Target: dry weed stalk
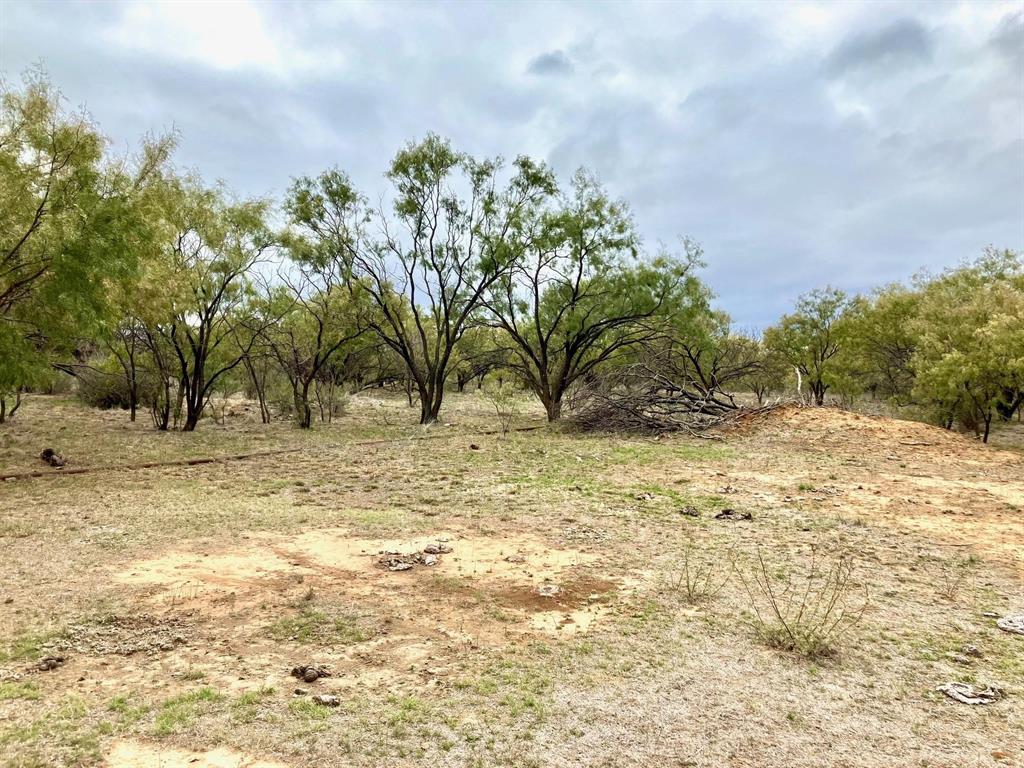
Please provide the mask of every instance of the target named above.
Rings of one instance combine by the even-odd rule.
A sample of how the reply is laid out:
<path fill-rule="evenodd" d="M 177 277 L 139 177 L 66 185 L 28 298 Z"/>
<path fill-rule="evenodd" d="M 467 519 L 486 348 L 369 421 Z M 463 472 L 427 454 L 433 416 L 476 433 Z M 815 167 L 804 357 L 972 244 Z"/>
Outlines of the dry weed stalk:
<path fill-rule="evenodd" d="M 715 549 L 703 550 L 699 556 L 691 541 L 687 541 L 682 553 L 677 569 L 669 573 L 668 586 L 672 593 L 680 597 L 690 605 L 711 600 L 719 594 L 729 581 L 735 566 L 735 560 L 732 547 L 725 553 L 724 562 Z M 724 563 L 724 574 L 720 568 Z"/>

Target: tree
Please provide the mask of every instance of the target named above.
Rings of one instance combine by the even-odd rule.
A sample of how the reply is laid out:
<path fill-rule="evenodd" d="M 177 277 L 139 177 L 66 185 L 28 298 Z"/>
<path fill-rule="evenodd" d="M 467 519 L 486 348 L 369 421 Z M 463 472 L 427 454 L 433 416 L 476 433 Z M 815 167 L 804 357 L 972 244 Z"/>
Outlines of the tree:
<path fill-rule="evenodd" d="M 878 290 L 868 297 L 856 297 L 847 306 L 843 320 L 845 342 L 836 360 L 837 367 L 850 390 L 869 391 L 873 396 L 889 398 L 898 405 L 909 405 L 915 380 L 915 373 L 912 363 L 918 340 L 912 324 L 919 310 L 920 293 L 897 283 Z"/>
<path fill-rule="evenodd" d="M 295 282 L 288 281 L 270 296 L 270 313 L 277 318 L 276 322 L 262 322 L 262 336 L 291 386 L 297 424 L 301 428 L 310 429 L 312 422 L 311 387 L 343 351 L 350 351 L 352 344 L 364 334 L 366 327 L 352 296 L 334 281 L 330 273 L 325 274 L 306 268 Z"/>
<path fill-rule="evenodd" d="M 510 352 L 503 333 L 487 327 L 475 326 L 466 331 L 457 349 L 457 359 L 453 367 L 457 390 L 463 392 L 468 383 L 475 380 L 479 390 L 482 386 L 484 378 L 493 371 L 508 366 Z"/>
<path fill-rule="evenodd" d="M 0 94 L 0 347 L 4 352 L 1 364 L 4 392 L 16 395 L 35 382 L 48 364 L 47 355 L 59 350 L 70 351 L 78 339 L 92 334 L 113 312 L 112 297 L 137 275 L 139 250 L 148 233 L 144 202 L 147 188 L 165 164 L 174 144 L 170 138 L 147 141 L 137 159 L 108 160 L 104 155 L 105 139 L 84 113 L 69 113 L 62 107 L 61 96 L 41 72 L 28 73 L 20 90 L 6 89 Z"/>
<path fill-rule="evenodd" d="M 352 292 L 365 292 L 378 310 L 369 319 L 370 328 L 405 362 L 420 397 L 420 423 L 430 424 L 438 417 L 455 349 L 488 288 L 514 265 L 523 252 L 523 222 L 533 208 L 556 191 L 551 171 L 524 157 L 516 158 L 511 179 L 502 185 L 500 160 L 478 161 L 453 149 L 449 142 L 431 134 L 421 142 L 410 144 L 397 153 L 387 174 L 395 189 L 393 219 L 380 210 L 376 215 L 379 235 L 371 238 L 366 231 L 371 214 L 346 175 L 336 170 L 325 172 L 316 179 L 300 178 L 293 187 L 291 214 L 293 227 L 319 243 L 317 250 L 332 257 L 345 272 Z"/>
<path fill-rule="evenodd" d="M 813 396 L 816 405 L 823 405 L 826 393 L 835 380 L 837 369 L 835 358 L 842 348 L 843 331 L 840 321 L 849 302 L 844 291 L 829 287 L 812 291 L 798 299 L 794 313 L 785 315 L 777 325 L 765 331 L 764 340 L 767 347 L 777 353 L 799 372 L 800 376 L 807 384 Z"/>
<path fill-rule="evenodd" d="M 758 405 L 763 405 L 769 395 L 782 389 L 790 371 L 789 366 L 779 353 L 770 349 L 761 340 L 747 339 L 754 346 L 753 353 L 757 362 L 742 378 L 743 383 L 757 399 Z"/>
<path fill-rule="evenodd" d="M 549 422 L 560 418 L 564 394 L 574 383 L 623 350 L 655 336 L 658 331 L 646 321 L 661 311 L 703 301 L 702 289 L 692 270 L 700 263 L 700 248 L 687 241 L 685 259 L 677 260 L 663 256 L 645 261 L 637 258 L 639 240 L 629 212 L 623 203 L 612 201 L 592 176 L 580 171 L 573 178 L 571 195 L 557 211 L 536 211 L 526 219 L 525 254 L 491 284 L 483 304 L 491 324 L 506 331 L 512 341 L 514 353 L 510 367 L 518 373 L 543 403 Z"/>
<path fill-rule="evenodd" d="M 1018 253 L 989 248 L 977 262 L 948 271 L 935 279 L 922 282 L 920 308 L 913 325 L 920 338 L 912 360 L 917 376 L 914 387 L 915 396 L 932 408 L 947 428 L 957 421 L 974 430 L 987 443 L 994 415 L 1002 410 L 1011 415 L 1024 399 L 1024 266 Z"/>
<path fill-rule="evenodd" d="M 178 396 L 185 409 L 182 429 L 189 432 L 195 429 L 217 381 L 241 363 L 254 342 L 255 334 L 236 335 L 235 331 L 245 317 L 245 305 L 250 294 L 247 279 L 250 272 L 276 242 L 266 224 L 267 204 L 261 201 L 230 202 L 221 189 L 204 189 L 195 179 L 184 179 L 172 187 L 167 215 L 173 235 L 167 244 L 162 285 L 165 295 L 156 313 L 159 317 L 152 325 L 151 336 L 159 336 L 175 363 L 178 376 Z M 155 352 L 161 345 L 153 343 L 150 348 Z"/>

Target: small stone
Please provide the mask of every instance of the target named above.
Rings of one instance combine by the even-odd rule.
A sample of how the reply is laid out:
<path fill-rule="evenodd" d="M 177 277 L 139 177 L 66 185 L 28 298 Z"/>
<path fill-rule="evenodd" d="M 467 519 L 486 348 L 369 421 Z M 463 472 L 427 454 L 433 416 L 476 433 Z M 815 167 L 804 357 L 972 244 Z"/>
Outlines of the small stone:
<path fill-rule="evenodd" d="M 41 671 L 50 671 L 63 665 L 65 661 L 64 656 L 49 656 L 42 659 L 37 663 L 36 668 Z"/>
<path fill-rule="evenodd" d="M 476 444 L 470 444 L 469 448 L 472 450 L 477 451 L 475 450 L 480 450 L 480 446 Z"/>
<path fill-rule="evenodd" d="M 312 668 L 308 668 L 302 673 L 302 678 L 305 682 L 310 683 L 315 682 L 320 676 L 317 670 Z"/>
<path fill-rule="evenodd" d="M 388 566 L 388 570 L 392 572 L 397 572 L 411 570 L 414 566 L 410 563 L 398 561 L 393 563 Z"/>
<path fill-rule="evenodd" d="M 308 694 L 308 690 L 301 688 L 296 687 L 292 693 L 296 696 L 304 696 Z"/>
<path fill-rule="evenodd" d="M 505 556 L 504 560 L 509 563 L 517 564 L 526 563 L 526 558 L 522 555 L 517 554 L 513 555 Z"/>
<path fill-rule="evenodd" d="M 964 655 L 975 658 L 982 658 L 984 653 L 975 645 L 971 644 L 963 645 L 960 650 Z"/>
<path fill-rule="evenodd" d="M 432 566 L 436 565 L 439 561 L 438 555 L 430 554 L 425 554 L 422 558 L 422 564 L 425 566 Z"/>
<path fill-rule="evenodd" d="M 537 592 L 541 597 L 552 598 L 559 594 L 561 591 L 560 587 L 556 584 L 550 583 L 544 583 L 537 588 Z"/>
<path fill-rule="evenodd" d="M 698 518 L 700 517 L 700 513 L 699 509 L 694 506 L 686 506 L 679 510 L 680 514 L 691 517 Z"/>
<path fill-rule="evenodd" d="M 334 695 L 326 694 L 317 694 L 312 697 L 313 701 L 318 704 L 329 707 L 336 707 L 340 706 L 341 702 L 340 698 Z"/>

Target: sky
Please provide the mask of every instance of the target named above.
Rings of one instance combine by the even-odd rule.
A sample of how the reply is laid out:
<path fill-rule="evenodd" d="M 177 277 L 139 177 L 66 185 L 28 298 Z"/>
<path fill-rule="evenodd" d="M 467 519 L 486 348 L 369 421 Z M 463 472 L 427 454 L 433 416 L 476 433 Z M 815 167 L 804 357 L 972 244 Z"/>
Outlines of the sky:
<path fill-rule="evenodd" d="M 85 106 L 119 151 L 131 151 L 145 134 L 176 130 L 181 136 L 175 163 L 224 182 L 240 195 L 280 197 L 293 177 L 338 166 L 374 200 L 388 190 L 383 171 L 400 146 L 433 132 L 449 137 L 457 148 L 479 157 L 528 155 L 549 163 L 564 181 L 581 165 L 593 170 L 614 196 L 628 200 L 647 249 L 674 248 L 685 235 L 703 244 L 707 266 L 702 273 L 739 329 L 757 331 L 770 324 L 806 290 L 830 284 L 855 293 L 977 256 L 987 244 L 1024 250 L 1024 2 L 812 2 L 753 2 L 290 3 L 286 2 L 0 3 L 0 73 L 11 84 L 30 66 L 42 64 L 72 106 Z"/>

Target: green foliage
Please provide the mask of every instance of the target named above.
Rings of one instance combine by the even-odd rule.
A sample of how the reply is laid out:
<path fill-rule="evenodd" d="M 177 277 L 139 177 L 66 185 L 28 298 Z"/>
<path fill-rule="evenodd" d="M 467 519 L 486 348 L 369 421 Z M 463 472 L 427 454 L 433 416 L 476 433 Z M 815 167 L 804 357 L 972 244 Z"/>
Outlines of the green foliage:
<path fill-rule="evenodd" d="M 958 421 L 987 440 L 993 416 L 1000 410 L 1011 413 L 1019 407 L 1024 396 L 1024 264 L 1015 252 L 989 249 L 978 261 L 947 272 L 936 278 L 921 282 L 920 309 L 912 325 L 919 338 L 912 362 L 918 373 L 913 388 L 914 395 L 944 423 Z"/>
<path fill-rule="evenodd" d="M 166 139 L 147 143 L 135 161 L 108 159 L 105 155 L 106 140 L 85 113 L 71 113 L 64 108 L 61 95 L 38 70 L 27 73 L 20 88 L 7 88 L 0 92 L 0 397 L 38 385 L 49 363 L 48 353 L 69 351 L 75 340 L 98 329 L 112 310 L 113 287 L 137 276 L 139 255 L 149 234 L 144 203 L 145 189 L 166 161 L 173 143 Z"/>
<path fill-rule="evenodd" d="M 505 331 L 513 343 L 512 367 L 540 398 L 551 421 L 560 418 L 562 398 L 575 381 L 658 333 L 655 317 L 688 326 L 709 314 L 709 293 L 694 274 L 702 255 L 698 245 L 685 240 L 685 256 L 679 260 L 665 255 L 644 259 L 638 258 L 640 239 L 627 205 L 610 197 L 591 175 L 581 171 L 574 176 L 570 191 L 556 208 L 538 207 L 522 220 L 528 246 L 519 260 L 489 287 L 484 305 L 492 325 Z"/>
<path fill-rule="evenodd" d="M 764 340 L 766 347 L 779 356 L 799 372 L 818 405 L 823 404 L 827 390 L 838 382 L 839 370 L 835 358 L 844 346 L 843 314 L 849 303 L 844 291 L 829 287 L 812 291 L 799 298 L 794 312 L 783 317 L 777 325 L 765 331 Z"/>

